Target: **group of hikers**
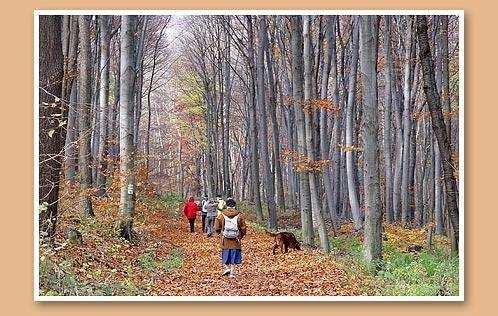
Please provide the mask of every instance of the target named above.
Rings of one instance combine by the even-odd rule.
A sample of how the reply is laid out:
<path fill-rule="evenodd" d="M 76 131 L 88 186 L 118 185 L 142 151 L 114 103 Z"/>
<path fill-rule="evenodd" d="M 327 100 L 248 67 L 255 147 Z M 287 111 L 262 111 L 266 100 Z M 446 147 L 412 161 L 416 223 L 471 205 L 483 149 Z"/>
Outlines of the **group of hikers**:
<path fill-rule="evenodd" d="M 241 240 L 246 234 L 246 224 L 242 215 L 236 208 L 236 203 L 234 199 L 230 197 L 225 200 L 218 196 L 214 199 L 204 195 L 203 201 L 196 201 L 194 197 L 190 197 L 185 204 L 183 210 L 186 217 L 189 223 L 190 232 L 195 234 L 195 220 L 199 214 L 202 220 L 202 231 L 207 237 L 211 237 L 215 232 L 220 236 L 221 254 L 221 258 L 223 266 L 222 276 L 235 277 L 235 265 L 241 264 L 242 260 Z"/>

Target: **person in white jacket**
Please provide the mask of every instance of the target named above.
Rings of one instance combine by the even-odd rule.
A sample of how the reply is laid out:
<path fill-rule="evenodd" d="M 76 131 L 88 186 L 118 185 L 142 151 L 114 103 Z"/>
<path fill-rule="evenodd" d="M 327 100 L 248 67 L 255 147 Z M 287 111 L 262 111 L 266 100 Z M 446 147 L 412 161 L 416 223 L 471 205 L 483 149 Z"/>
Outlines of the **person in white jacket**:
<path fill-rule="evenodd" d="M 214 222 L 217 215 L 217 204 L 213 199 L 209 199 L 211 200 L 206 201 L 202 208 L 206 210 L 206 217 L 205 232 L 207 233 L 207 237 L 211 237 L 214 231 Z"/>

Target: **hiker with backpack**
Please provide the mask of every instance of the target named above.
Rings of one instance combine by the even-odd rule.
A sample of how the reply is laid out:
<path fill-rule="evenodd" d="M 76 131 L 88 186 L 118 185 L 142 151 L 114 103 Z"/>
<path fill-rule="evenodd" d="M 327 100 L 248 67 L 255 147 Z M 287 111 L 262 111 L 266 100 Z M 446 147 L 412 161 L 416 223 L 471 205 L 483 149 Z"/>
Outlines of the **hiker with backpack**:
<path fill-rule="evenodd" d="M 221 254 L 223 267 L 223 271 L 222 275 L 226 276 L 227 275 L 232 278 L 235 277 L 235 265 L 241 264 L 242 259 L 241 240 L 246 234 L 246 223 L 241 213 L 235 209 L 236 204 L 234 199 L 230 198 L 226 202 L 226 208 L 216 217 L 215 224 L 215 231 L 219 234 L 221 234 L 221 246 L 222 250 Z"/>
<path fill-rule="evenodd" d="M 194 197 L 191 196 L 185 204 L 183 210 L 185 215 L 188 220 L 190 228 L 190 232 L 193 233 L 195 232 L 194 227 L 195 220 L 197 215 L 197 213 L 200 209 L 198 204 L 195 202 Z"/>
<path fill-rule="evenodd" d="M 205 205 L 206 215 L 205 232 L 207 233 L 207 237 L 211 237 L 214 231 L 214 222 L 217 215 L 217 205 L 214 199 L 209 199 Z"/>

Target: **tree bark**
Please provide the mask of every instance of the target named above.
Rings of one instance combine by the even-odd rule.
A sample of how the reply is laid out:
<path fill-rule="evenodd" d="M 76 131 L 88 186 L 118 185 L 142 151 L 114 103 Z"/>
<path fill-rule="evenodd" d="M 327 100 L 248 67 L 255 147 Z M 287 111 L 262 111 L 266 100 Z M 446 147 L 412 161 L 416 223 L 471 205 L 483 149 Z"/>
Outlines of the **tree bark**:
<path fill-rule="evenodd" d="M 260 192 L 259 164 L 258 153 L 258 141 L 257 143 L 258 136 L 256 118 L 255 85 L 254 78 L 255 80 L 254 53 L 253 26 L 252 21 L 252 16 L 246 16 L 247 29 L 248 35 L 248 43 L 247 48 L 249 71 L 250 80 L 249 103 L 249 126 L 251 133 L 251 137 L 250 141 L 251 145 L 251 177 L 253 196 L 255 205 L 255 209 L 258 221 L 262 221 L 263 217 Z"/>
<path fill-rule="evenodd" d="M 377 48 L 378 18 L 375 16 L 361 16 L 361 56 L 360 60 L 363 83 L 364 97 L 364 109 L 363 113 L 364 119 L 363 129 L 364 155 L 364 173 L 365 213 L 364 250 L 364 256 L 366 261 L 371 263 L 377 260 L 381 259 L 382 251 L 381 221 L 382 217 L 380 194 L 379 168 L 378 145 L 378 107 L 377 102 L 378 98 L 377 83 Z"/>
<path fill-rule="evenodd" d="M 268 81 L 270 90 L 269 97 L 269 110 L 272 128 L 272 145 L 274 160 L 275 186 L 277 209 L 284 210 L 286 205 L 284 195 L 284 188 L 280 152 L 281 148 L 280 143 L 280 135 L 276 110 L 276 96 L 277 94 L 274 73 L 275 75 L 274 68 L 275 62 L 273 56 L 270 52 L 268 40 L 266 20 L 262 26 L 264 27 L 263 38 L 264 51 L 266 58 L 266 65 L 268 72 Z"/>
<path fill-rule="evenodd" d="M 264 48 L 263 43 L 266 30 L 266 22 L 264 17 L 259 19 L 257 57 L 257 94 L 260 116 L 259 128 L 261 156 L 262 165 L 265 185 L 264 185 L 269 216 L 268 223 L 269 228 L 273 230 L 277 228 L 277 218 L 275 198 L 275 188 L 274 177 L 270 167 L 270 160 L 268 148 L 268 131 L 267 112 L 265 99 L 264 68 Z"/>
<path fill-rule="evenodd" d="M 424 87 L 423 88 L 425 94 L 431 117 L 432 125 L 437 141 L 442 160 L 443 173 L 444 179 L 447 206 L 446 208 L 453 232 L 452 237 L 452 249 L 458 252 L 459 238 L 459 214 L 458 203 L 456 195 L 456 182 L 451 159 L 451 149 L 448 135 L 445 126 L 440 101 L 435 82 L 434 67 L 427 34 L 427 20 L 425 16 L 421 15 L 417 17 L 417 33 L 419 45 L 419 56 L 422 67 Z"/>
<path fill-rule="evenodd" d="M 120 205 L 120 213 L 121 217 L 119 222 L 120 236 L 131 242 L 133 231 L 133 223 L 135 184 L 134 173 L 134 144 L 133 140 L 134 134 L 133 118 L 134 108 L 134 87 L 133 83 L 135 74 L 133 64 L 134 34 L 134 27 L 137 17 L 126 15 L 121 17 L 121 33 L 120 92 L 120 180 L 121 184 Z"/>
<path fill-rule="evenodd" d="M 98 128 L 100 128 L 99 137 L 99 142 L 97 166 L 97 188 L 99 196 L 103 196 L 105 192 L 106 176 L 105 174 L 106 170 L 106 154 L 105 156 L 107 145 L 107 122 L 108 116 L 107 116 L 109 104 L 109 85 L 110 51 L 110 33 L 109 16 L 99 16 L 99 22 L 101 35 L 100 40 L 101 51 L 100 60 L 100 68 L 101 72 L 100 75 L 99 106 L 100 118 Z"/>
<path fill-rule="evenodd" d="M 90 57 L 90 37 L 89 30 L 90 16 L 78 16 L 79 32 L 79 37 L 80 49 L 78 59 L 78 116 L 79 138 L 79 153 L 78 157 L 81 197 L 80 204 L 85 215 L 90 216 L 94 216 L 91 199 L 91 195 L 90 191 L 92 184 L 91 161 L 91 132 L 90 119 L 91 97 L 91 80 L 90 76 L 91 72 Z"/>
<path fill-rule="evenodd" d="M 346 167 L 349 198 L 354 227 L 357 232 L 363 228 L 363 219 L 360 208 L 355 178 L 355 172 L 353 157 L 353 117 L 354 113 L 353 112 L 355 100 L 357 77 L 359 38 L 359 24 L 357 18 L 354 22 L 354 26 L 352 30 L 352 52 L 351 63 L 348 86 L 348 91 L 346 115 L 346 149 L 345 147 L 346 155 Z"/>
<path fill-rule="evenodd" d="M 317 172 L 314 170 L 309 171 L 309 186 L 311 201 L 311 207 L 314 219 L 316 220 L 320 241 L 321 248 L 326 253 L 330 252 L 330 246 L 324 217 L 322 213 L 322 204 L 317 192 L 318 182 Z M 310 26 L 310 16 L 304 16 L 303 25 L 304 49 L 303 57 L 304 59 L 304 96 L 305 104 L 308 104 L 313 101 L 312 96 L 312 68 L 310 52 L 311 45 Z M 305 124 L 306 142 L 306 150 L 307 156 L 310 161 L 314 161 L 315 158 L 313 138 L 311 136 L 313 132 L 312 126 L 313 112 L 313 108 L 306 109 L 302 108 L 301 111 L 304 111 Z"/>
<path fill-rule="evenodd" d="M 385 75 L 385 92 L 384 115 L 383 140 L 384 169 L 385 171 L 385 212 L 386 218 L 389 223 L 392 223 L 394 219 L 394 214 L 392 202 L 392 196 L 393 192 L 392 183 L 392 172 L 391 149 L 391 118 L 392 96 L 392 79 L 391 75 L 393 67 L 391 52 L 391 17 L 387 14 L 385 17 L 385 28 L 386 26 L 384 41 L 384 48 L 386 64 Z"/>
<path fill-rule="evenodd" d="M 410 101 L 411 85 L 410 76 L 411 78 L 411 63 L 412 39 L 413 17 L 407 15 L 406 20 L 406 31 L 404 35 L 405 39 L 404 66 L 403 105 L 403 144 L 402 157 L 403 164 L 402 171 L 401 194 L 401 220 L 403 225 L 409 225 L 409 209 L 410 205 L 409 186 L 409 170 L 410 144 L 411 122 L 411 105 Z"/>
<path fill-rule="evenodd" d="M 62 94 L 62 100 L 69 100 L 66 138 L 64 147 L 65 151 L 65 178 L 71 185 L 75 184 L 77 156 L 75 143 L 77 136 L 77 112 L 76 108 L 77 104 L 77 84 L 75 78 L 77 75 L 77 61 L 78 39 L 78 20 L 77 16 L 64 16 L 62 37 L 64 61 L 64 72 Z"/>
<path fill-rule="evenodd" d="M 39 215 L 39 233 L 43 236 L 54 236 L 57 222 L 61 164 L 63 148 L 65 137 L 63 128 L 59 127 L 59 119 L 64 120 L 67 113 L 61 100 L 63 71 L 63 56 L 61 38 L 62 21 L 60 16 L 47 16 L 41 15 L 39 19 L 39 123 L 39 201 L 41 211 Z"/>

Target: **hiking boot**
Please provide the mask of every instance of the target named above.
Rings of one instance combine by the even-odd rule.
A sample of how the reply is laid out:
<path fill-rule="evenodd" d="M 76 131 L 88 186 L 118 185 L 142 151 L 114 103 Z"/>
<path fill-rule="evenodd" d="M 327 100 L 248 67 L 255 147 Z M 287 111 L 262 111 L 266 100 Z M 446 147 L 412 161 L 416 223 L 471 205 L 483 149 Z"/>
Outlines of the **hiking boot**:
<path fill-rule="evenodd" d="M 228 276 L 230 277 L 228 278 L 235 278 L 235 274 L 232 272 L 230 272 Z"/>
<path fill-rule="evenodd" d="M 230 275 L 230 269 L 225 269 L 222 274 L 222 276 L 225 276 Z"/>

